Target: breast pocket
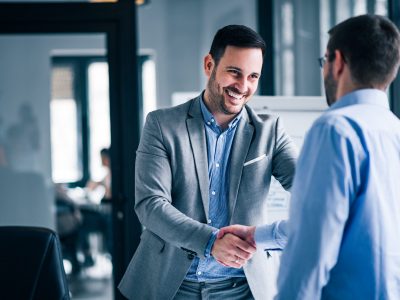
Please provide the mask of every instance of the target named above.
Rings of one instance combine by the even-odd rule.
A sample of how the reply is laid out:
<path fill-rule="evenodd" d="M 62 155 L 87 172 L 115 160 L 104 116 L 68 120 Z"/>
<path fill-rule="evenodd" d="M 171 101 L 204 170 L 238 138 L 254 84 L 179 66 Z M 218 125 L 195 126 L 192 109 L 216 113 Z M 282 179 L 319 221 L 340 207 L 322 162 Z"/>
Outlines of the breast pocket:
<path fill-rule="evenodd" d="M 271 157 L 264 154 L 248 160 L 244 163 L 243 168 L 241 186 L 245 191 L 249 193 L 258 192 L 262 192 L 268 189 L 271 178 Z"/>
<path fill-rule="evenodd" d="M 244 170 L 249 168 L 253 166 L 257 166 L 262 165 L 267 162 L 269 161 L 270 157 L 265 154 L 263 154 L 254 158 L 252 158 L 248 160 L 243 164 Z"/>

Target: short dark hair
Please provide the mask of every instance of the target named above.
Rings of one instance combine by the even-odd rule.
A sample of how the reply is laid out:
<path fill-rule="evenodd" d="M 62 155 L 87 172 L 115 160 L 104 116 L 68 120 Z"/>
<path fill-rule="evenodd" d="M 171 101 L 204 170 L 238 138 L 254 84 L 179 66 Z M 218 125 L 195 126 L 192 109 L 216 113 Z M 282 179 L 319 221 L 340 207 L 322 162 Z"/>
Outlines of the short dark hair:
<path fill-rule="evenodd" d="M 224 53 L 227 46 L 233 46 L 243 48 L 257 48 L 261 49 L 263 57 L 266 49 L 266 43 L 260 35 L 250 28 L 246 26 L 242 25 L 228 25 L 218 30 L 214 37 L 211 47 L 209 52 L 214 60 L 214 61 L 217 66 L 219 62 Z"/>
<path fill-rule="evenodd" d="M 400 33 L 396 26 L 389 20 L 382 16 L 368 14 L 350 18 L 340 23 L 329 30 L 330 38 L 327 46 L 330 61 L 334 60 L 334 56 L 330 56 L 338 49 L 342 54 L 349 67 L 352 78 L 356 84 L 366 87 L 378 87 L 382 86 L 387 87 L 394 79 L 398 70 L 400 61 Z"/>

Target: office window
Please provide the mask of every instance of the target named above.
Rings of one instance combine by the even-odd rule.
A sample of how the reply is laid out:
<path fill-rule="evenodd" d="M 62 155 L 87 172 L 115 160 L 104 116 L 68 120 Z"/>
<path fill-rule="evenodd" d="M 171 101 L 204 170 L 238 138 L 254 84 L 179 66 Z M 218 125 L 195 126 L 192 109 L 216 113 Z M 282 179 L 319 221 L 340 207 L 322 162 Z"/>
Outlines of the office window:
<path fill-rule="evenodd" d="M 293 95 L 298 96 L 318 96 L 323 94 L 322 76 L 317 62 L 317 58 L 324 54 L 327 42 L 329 37 L 327 31 L 336 24 L 352 16 L 368 13 L 374 13 L 382 15 L 388 15 L 388 0 L 337 0 L 333 1 L 327 0 L 312 0 L 306 1 L 284 0 L 274 0 L 274 38 L 275 94 L 289 96 Z"/>
<path fill-rule="evenodd" d="M 140 84 L 143 107 L 143 120 L 145 120 L 147 114 L 157 108 L 156 97 L 156 70 L 155 61 L 152 55 L 140 55 L 138 58 L 139 65 L 139 69 L 141 73 L 141 86 Z"/>
<path fill-rule="evenodd" d="M 88 85 L 89 133 L 89 146 L 90 150 L 89 155 L 90 178 L 95 181 L 100 181 L 105 175 L 105 170 L 101 163 L 100 151 L 104 148 L 109 148 L 111 143 L 110 127 L 109 91 L 108 64 L 105 62 L 94 62 L 89 64 L 88 69 Z"/>
<path fill-rule="evenodd" d="M 105 176 L 100 156 L 101 149 L 110 147 L 111 140 L 110 127 L 109 89 L 108 65 L 104 57 L 53 57 L 52 72 L 51 128 L 52 161 L 53 179 L 57 183 L 72 183 L 79 186 L 84 186 L 89 179 L 99 181 Z"/>
<path fill-rule="evenodd" d="M 74 67 L 65 65 L 67 66 L 54 66 L 52 72 L 52 97 L 50 103 L 51 135 L 52 159 L 52 177 L 55 182 L 74 182 L 79 180 L 82 176 L 82 166 L 79 161 L 78 115 L 78 108 L 75 97 L 74 82 Z"/>

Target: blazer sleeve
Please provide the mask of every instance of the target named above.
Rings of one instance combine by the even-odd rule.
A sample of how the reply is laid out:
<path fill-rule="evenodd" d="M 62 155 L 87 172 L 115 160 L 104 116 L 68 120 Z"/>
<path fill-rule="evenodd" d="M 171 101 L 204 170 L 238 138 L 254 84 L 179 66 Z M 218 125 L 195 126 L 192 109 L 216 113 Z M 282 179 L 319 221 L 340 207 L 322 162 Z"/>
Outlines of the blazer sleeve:
<path fill-rule="evenodd" d="M 164 141 L 160 124 L 157 118 L 157 112 L 153 112 L 148 115 L 142 134 L 141 140 L 136 154 L 135 177 L 135 210 L 142 225 L 165 241 L 178 247 L 195 252 L 199 257 L 204 257 L 205 248 L 212 234 L 216 229 L 206 224 L 196 221 L 182 213 L 171 204 L 172 200 L 171 195 L 172 179 L 170 160 L 171 159 Z"/>
<path fill-rule="evenodd" d="M 295 166 L 298 155 L 298 150 L 296 146 L 290 137 L 285 131 L 282 125 L 282 121 L 278 118 L 277 118 L 275 130 L 276 131 L 275 136 L 276 138 L 272 164 L 272 173 L 275 178 L 281 183 L 285 190 L 290 190 L 292 185 L 295 172 Z"/>

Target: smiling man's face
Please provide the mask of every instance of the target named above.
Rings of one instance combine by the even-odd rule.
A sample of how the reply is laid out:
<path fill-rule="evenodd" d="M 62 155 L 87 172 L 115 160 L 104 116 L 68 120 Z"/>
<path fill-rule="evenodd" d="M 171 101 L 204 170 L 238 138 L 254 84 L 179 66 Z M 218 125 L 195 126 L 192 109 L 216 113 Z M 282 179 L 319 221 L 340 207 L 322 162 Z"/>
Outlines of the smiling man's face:
<path fill-rule="evenodd" d="M 206 93 L 206 103 L 208 107 L 213 114 L 217 113 L 234 116 L 237 115 L 255 92 L 257 88 L 259 79 L 261 73 L 263 58 L 261 49 L 255 48 L 242 48 L 231 46 L 227 46 L 223 55 L 216 66 L 211 56 L 207 57 L 212 65 L 207 71 L 207 60 L 205 64 L 206 70 L 206 74 L 209 78 Z"/>

